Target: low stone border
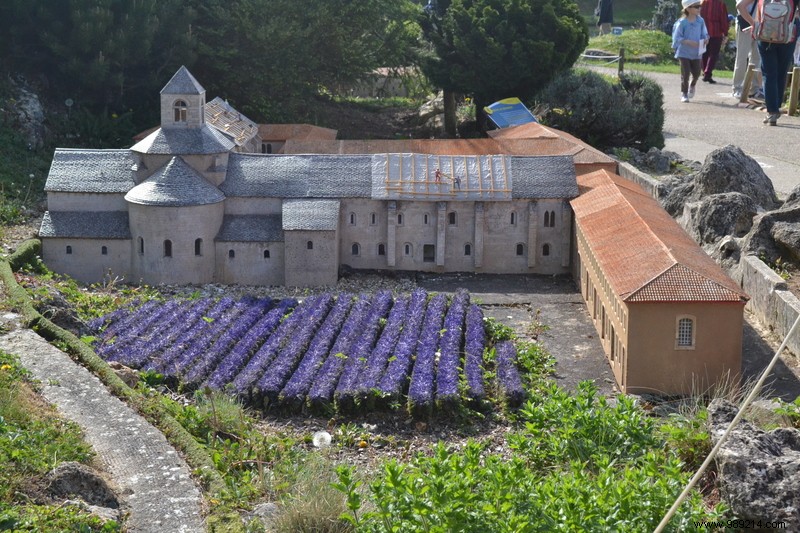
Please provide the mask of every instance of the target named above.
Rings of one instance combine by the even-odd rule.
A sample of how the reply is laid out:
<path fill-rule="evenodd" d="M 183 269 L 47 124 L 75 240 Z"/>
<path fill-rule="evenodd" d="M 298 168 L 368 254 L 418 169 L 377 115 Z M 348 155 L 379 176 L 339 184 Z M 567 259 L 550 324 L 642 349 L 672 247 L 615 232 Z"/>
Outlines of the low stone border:
<path fill-rule="evenodd" d="M 782 339 L 786 336 L 800 312 L 800 299 L 788 290 L 786 282 L 767 265 L 754 255 L 746 255 L 739 261 L 740 272 L 730 273 L 734 279 L 751 298 L 745 308 L 763 325 Z M 658 198 L 659 182 L 647 174 L 624 162 L 618 162 L 619 175 L 638 184 L 654 198 Z M 800 354 L 800 336 L 796 335 L 787 341 L 786 349 L 793 354 Z"/>

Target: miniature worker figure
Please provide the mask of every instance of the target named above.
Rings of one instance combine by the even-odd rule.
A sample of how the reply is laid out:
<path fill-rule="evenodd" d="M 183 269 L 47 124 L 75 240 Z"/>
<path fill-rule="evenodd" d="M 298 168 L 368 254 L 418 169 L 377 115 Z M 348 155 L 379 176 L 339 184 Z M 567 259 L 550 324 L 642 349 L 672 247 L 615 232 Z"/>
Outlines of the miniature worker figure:
<path fill-rule="evenodd" d="M 434 173 L 434 177 L 436 182 L 441 182 L 442 173 L 440 169 L 438 168 L 436 168 Z"/>
<path fill-rule="evenodd" d="M 461 177 L 457 175 L 453 178 L 453 179 L 455 187 L 460 190 L 461 181 Z"/>

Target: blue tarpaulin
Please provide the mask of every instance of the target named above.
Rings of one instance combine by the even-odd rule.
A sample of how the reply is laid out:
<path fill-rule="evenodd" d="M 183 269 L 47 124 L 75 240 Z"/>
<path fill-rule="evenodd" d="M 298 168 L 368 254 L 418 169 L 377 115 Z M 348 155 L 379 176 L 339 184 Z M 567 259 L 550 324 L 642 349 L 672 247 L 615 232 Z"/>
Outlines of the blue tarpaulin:
<path fill-rule="evenodd" d="M 488 116 L 498 128 L 502 128 L 524 124 L 537 121 L 535 117 L 527 107 L 516 97 L 501 100 L 486 107 L 484 109 Z"/>

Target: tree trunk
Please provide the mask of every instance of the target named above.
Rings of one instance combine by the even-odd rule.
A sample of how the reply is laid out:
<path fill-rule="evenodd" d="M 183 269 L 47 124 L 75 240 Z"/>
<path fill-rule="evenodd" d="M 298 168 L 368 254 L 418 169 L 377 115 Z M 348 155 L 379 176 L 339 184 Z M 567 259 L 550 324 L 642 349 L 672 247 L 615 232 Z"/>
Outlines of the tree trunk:
<path fill-rule="evenodd" d="M 484 108 L 488 104 L 483 98 L 476 95 L 473 98 L 475 109 L 476 129 L 479 133 L 484 134 L 489 130 L 489 120 Z"/>
<path fill-rule="evenodd" d="M 455 94 L 453 91 L 445 89 L 443 91 L 444 117 L 444 126 L 446 137 L 455 138 L 457 134 L 456 107 Z"/>

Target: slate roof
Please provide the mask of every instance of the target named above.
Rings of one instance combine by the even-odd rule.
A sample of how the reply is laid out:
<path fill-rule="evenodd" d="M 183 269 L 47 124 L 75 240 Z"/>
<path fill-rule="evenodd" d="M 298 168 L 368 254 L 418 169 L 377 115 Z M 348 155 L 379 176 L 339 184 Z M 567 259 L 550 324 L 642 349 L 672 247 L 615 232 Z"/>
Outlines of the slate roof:
<path fill-rule="evenodd" d="M 370 197 L 371 185 L 371 156 L 287 155 L 233 154 L 229 155 L 227 176 L 220 188 L 227 197 L 321 198 L 337 198 Z"/>
<path fill-rule="evenodd" d="M 86 150 L 57 148 L 55 152 L 45 186 L 45 192 L 119 193 L 125 193 L 134 186 L 132 170 L 133 160 L 128 150 Z"/>
<path fill-rule="evenodd" d="M 280 214 L 272 215 L 225 215 L 216 241 L 225 242 L 284 242 L 284 237 Z"/>
<path fill-rule="evenodd" d="M 125 239 L 131 239 L 129 224 L 128 213 L 123 211 L 85 212 L 54 212 L 46 211 L 39 232 L 40 237 L 64 238 Z"/>
<path fill-rule="evenodd" d="M 325 231 L 333 231 L 337 229 L 340 203 L 335 200 L 288 200 L 283 202 L 282 211 L 283 230 L 302 230 Z"/>
<path fill-rule="evenodd" d="M 125 197 L 126 201 L 137 204 L 159 206 L 182 206 L 214 204 L 223 201 L 225 197 L 220 190 L 208 182 L 180 157 L 173 157 L 168 163 L 155 172 L 152 176 L 129 191 Z"/>
<path fill-rule="evenodd" d="M 635 184 L 604 170 L 577 177 L 582 195 L 571 201 L 577 224 L 613 291 L 626 302 L 688 302 L 744 302 L 749 298 L 667 213 L 656 201 Z"/>
<path fill-rule="evenodd" d="M 219 96 L 205 104 L 204 109 L 205 120 L 209 125 L 228 136 L 237 146 L 241 146 L 245 144 L 255 136 L 258 132 L 258 127 L 255 122 L 240 113 Z"/>
<path fill-rule="evenodd" d="M 187 94 L 199 95 L 205 92 L 205 90 L 189 71 L 185 66 L 181 66 L 161 91 L 160 94 L 171 94 L 176 95 L 183 94 Z"/>
<path fill-rule="evenodd" d="M 160 128 L 155 131 L 133 146 L 130 150 L 141 153 L 169 155 L 194 155 L 221 154 L 230 151 L 236 145 L 226 135 L 207 124 L 203 124 L 200 128 Z"/>
<path fill-rule="evenodd" d="M 511 157 L 511 173 L 513 180 L 513 187 L 512 194 L 513 198 L 545 198 L 550 199 L 567 198 L 575 198 L 579 195 L 573 160 L 570 156 L 543 156 L 539 157 Z"/>

